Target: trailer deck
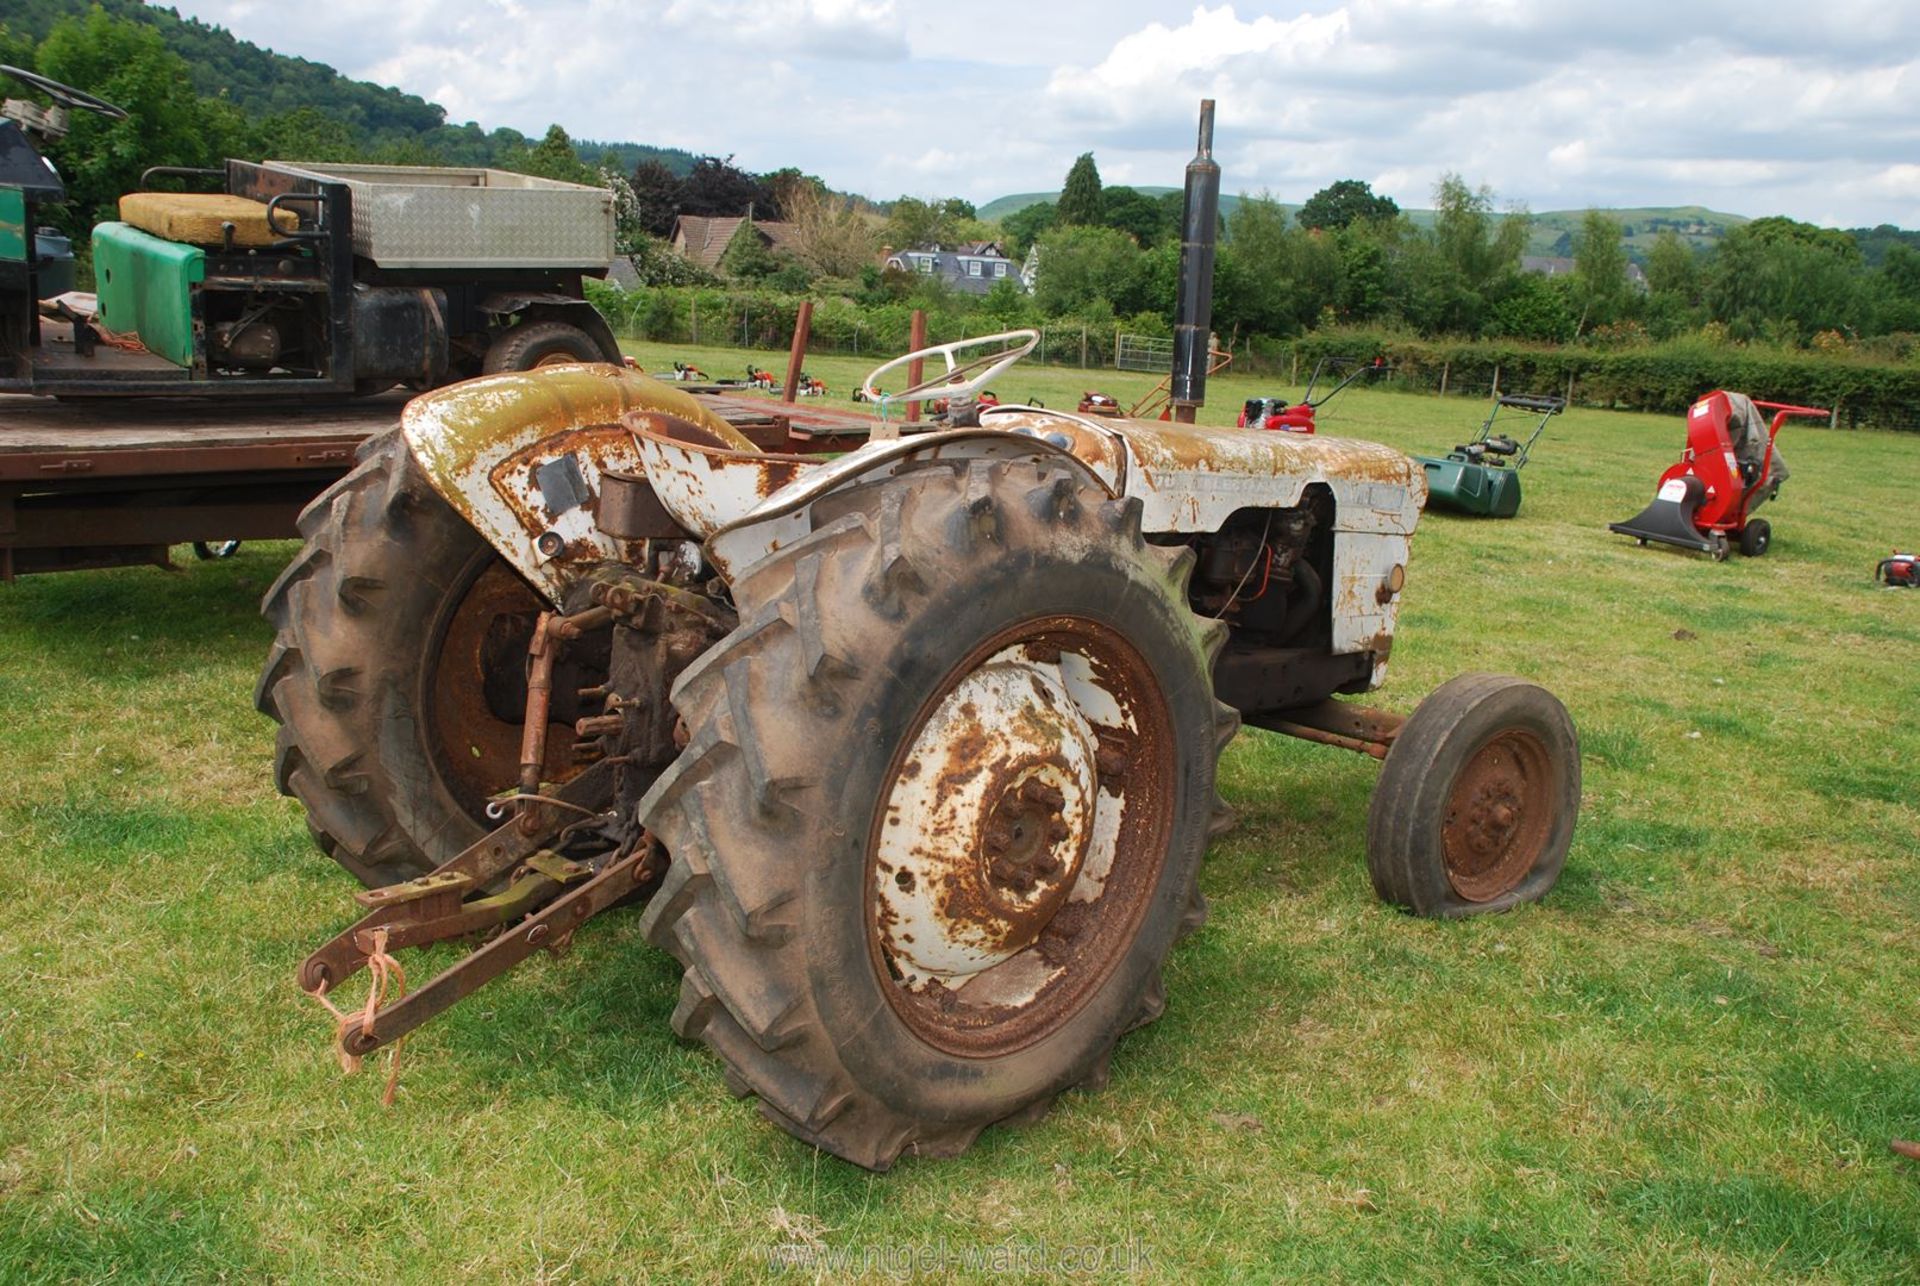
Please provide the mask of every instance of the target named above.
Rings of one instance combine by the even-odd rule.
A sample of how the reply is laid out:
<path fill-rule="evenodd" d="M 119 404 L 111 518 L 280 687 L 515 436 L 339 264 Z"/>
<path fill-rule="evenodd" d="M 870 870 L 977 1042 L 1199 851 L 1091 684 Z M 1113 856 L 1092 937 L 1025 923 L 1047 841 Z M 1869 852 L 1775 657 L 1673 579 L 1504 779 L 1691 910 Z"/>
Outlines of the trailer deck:
<path fill-rule="evenodd" d="M 397 392 L 357 401 L 249 399 L 244 405 L 207 399 L 53 399 L 0 395 L 0 582 L 31 573 L 148 564 L 167 566 L 169 546 L 190 542 L 292 538 L 300 509 L 350 468 L 363 440 L 396 424 L 408 395 Z M 857 444 L 869 432 L 870 418 L 842 408 L 694 388 L 688 390 L 711 397 L 719 413 L 768 446 L 795 435 Z"/>

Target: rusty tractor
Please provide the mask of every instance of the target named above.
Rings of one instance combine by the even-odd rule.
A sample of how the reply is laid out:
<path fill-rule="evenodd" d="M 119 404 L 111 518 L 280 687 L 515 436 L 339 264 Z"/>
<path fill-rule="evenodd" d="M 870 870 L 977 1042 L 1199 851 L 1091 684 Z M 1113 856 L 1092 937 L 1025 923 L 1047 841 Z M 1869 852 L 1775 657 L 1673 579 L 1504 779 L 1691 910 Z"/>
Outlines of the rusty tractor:
<path fill-rule="evenodd" d="M 266 598 L 278 635 L 258 695 L 279 724 L 277 782 L 304 802 L 318 843 L 363 881 L 362 918 L 304 962 L 301 985 L 325 998 L 362 969 L 389 978 L 393 951 L 455 938 L 477 948 L 415 991 L 336 1009 L 342 1053 L 366 1057 L 607 908 L 641 902 L 644 933 L 685 968 L 674 1028 L 720 1056 L 731 1087 L 791 1134 L 864 1167 L 961 1152 L 988 1124 L 1037 1118 L 1064 1089 L 1101 1085 L 1118 1038 L 1163 1012 L 1162 964 L 1207 913 L 1197 879 L 1205 846 L 1231 819 L 1215 787 L 1216 760 L 1244 723 L 1383 759 L 1366 835 L 1379 895 L 1422 915 L 1464 916 L 1538 899 L 1558 877 L 1575 825 L 1581 771 L 1573 724 L 1550 693 L 1517 679 L 1471 674 L 1445 684 L 1405 718 L 1338 700 L 1383 682 L 1425 483 L 1418 465 L 1378 444 L 1193 424 L 1206 375 L 1207 261 L 1217 188 L 1205 119 L 1190 190 L 1173 421 L 964 404 L 1034 345 L 1027 331 L 909 354 L 947 369 L 887 396 L 864 441 L 804 434 L 778 416 L 729 420 L 709 400 L 615 367 L 572 366 L 493 376 L 425 395 L 301 521 L 308 543 Z M 886 413 L 937 388 L 957 412 L 932 430 Z"/>

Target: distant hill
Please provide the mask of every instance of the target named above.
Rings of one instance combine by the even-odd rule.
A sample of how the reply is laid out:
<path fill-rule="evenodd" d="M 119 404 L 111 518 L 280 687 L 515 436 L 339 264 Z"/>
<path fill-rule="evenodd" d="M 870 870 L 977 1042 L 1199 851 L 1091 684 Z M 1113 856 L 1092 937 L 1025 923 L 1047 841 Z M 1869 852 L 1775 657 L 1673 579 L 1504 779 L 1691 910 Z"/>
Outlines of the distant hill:
<path fill-rule="evenodd" d="M 449 124 L 444 107 L 413 94 L 345 77 L 326 64 L 277 53 L 239 39 L 223 28 L 136 0 L 0 0 L 0 24 L 39 43 L 62 18 L 84 18 L 93 7 L 154 28 L 171 51 L 187 61 L 197 94 L 229 100 L 253 116 L 264 117 L 308 108 L 346 125 L 366 152 L 390 152 L 394 159 L 429 160 L 453 164 L 484 165 L 529 141 L 516 130 Z M 687 173 L 695 158 L 687 151 L 623 142 L 580 142 L 576 149 L 592 165 L 611 150 L 629 171 L 642 159 L 661 159 L 677 174 Z"/>
<path fill-rule="evenodd" d="M 1712 244 L 1733 228 L 1749 221 L 1747 216 L 1714 211 L 1698 206 L 1611 209 L 1607 212 L 1622 220 L 1626 231 L 1625 241 L 1630 257 L 1642 260 L 1662 230 L 1670 228 L 1697 248 Z M 1582 210 L 1532 212 L 1528 254 L 1548 256 L 1572 254 L 1572 241 L 1586 212 Z M 978 216 L 985 220 L 998 220 L 1029 206 L 1058 200 L 1059 192 L 1006 194 L 978 208 Z M 1427 209 L 1410 209 L 1403 211 L 1416 226 L 1431 227 L 1435 212 Z M 1180 190 L 1172 187 L 1137 186 L 1139 193 L 1156 196 Z M 1221 211 L 1230 215 L 1240 197 L 1222 194 Z M 1280 203 L 1290 216 L 1299 209 L 1298 204 Z"/>

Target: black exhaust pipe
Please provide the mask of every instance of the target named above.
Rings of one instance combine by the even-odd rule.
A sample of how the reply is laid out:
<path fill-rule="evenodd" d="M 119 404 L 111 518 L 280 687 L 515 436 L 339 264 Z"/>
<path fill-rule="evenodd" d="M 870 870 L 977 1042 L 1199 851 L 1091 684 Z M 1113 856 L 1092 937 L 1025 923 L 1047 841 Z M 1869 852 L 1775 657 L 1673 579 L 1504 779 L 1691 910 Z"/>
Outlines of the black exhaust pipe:
<path fill-rule="evenodd" d="M 1196 157 L 1187 165 L 1182 223 L 1182 246 L 1175 320 L 1171 399 L 1175 421 L 1193 423 L 1197 410 L 1204 402 L 1211 347 L 1211 309 L 1221 169 L 1211 156 L 1215 100 L 1202 100 Z"/>

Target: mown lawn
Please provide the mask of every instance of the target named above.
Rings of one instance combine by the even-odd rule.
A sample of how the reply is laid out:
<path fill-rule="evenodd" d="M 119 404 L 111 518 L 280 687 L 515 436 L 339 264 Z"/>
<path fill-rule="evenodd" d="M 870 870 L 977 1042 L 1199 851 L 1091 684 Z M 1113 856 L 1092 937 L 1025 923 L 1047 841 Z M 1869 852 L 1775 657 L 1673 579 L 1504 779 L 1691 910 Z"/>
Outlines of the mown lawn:
<path fill-rule="evenodd" d="M 1034 1277 L 1063 1246 L 1105 1246 L 1153 1276 L 1645 1280 L 1893 1279 L 1920 1276 L 1920 1168 L 1889 1155 L 1888 1139 L 1920 1132 L 1920 594 L 1875 590 L 1870 565 L 1893 544 L 1920 542 L 1920 438 L 1789 428 L 1782 444 L 1796 472 L 1775 508 L 1773 553 L 1723 565 L 1636 547 L 1604 526 L 1637 511 L 1681 444 L 1681 419 L 1572 411 L 1548 429 L 1518 521 L 1425 520 L 1383 703 L 1400 711 L 1462 669 L 1508 670 L 1548 683 L 1572 708 L 1584 745 L 1585 811 L 1564 880 L 1542 906 L 1472 923 L 1421 923 L 1374 903 L 1361 856 L 1372 761 L 1250 732 L 1227 753 L 1224 786 L 1242 824 L 1213 848 L 1203 880 L 1214 918 L 1173 957 L 1166 1018 L 1123 1042 L 1106 1092 L 1070 1095 L 1037 1127 L 990 1131 L 967 1157 L 871 1176 L 794 1143 L 725 1092 L 717 1061 L 671 1036 L 678 970 L 618 914 L 590 926 L 567 959 L 535 961 L 423 1031 L 407 1048 L 397 1107 L 380 1108 L 378 1077 L 341 1078 L 323 1013 L 291 983 L 297 960 L 350 917 L 350 880 L 309 847 L 298 810 L 269 781 L 270 727 L 250 703 L 269 635 L 255 605 L 291 547 L 257 545 L 225 564 L 40 578 L 0 589 L 0 1068 L 0 1280 L 751 1279 L 781 1245 L 876 1251 L 872 1265 L 980 1276 L 986 1249 Z M 1429 451 L 1465 437 L 1485 403 L 1355 389 L 1328 408 L 1322 427 Z M 1022 369 L 998 391 L 1067 406 L 1084 387 L 1134 395 L 1146 377 Z M 643 363 L 683 358 L 731 375 L 749 354 L 638 345 Z M 1241 398 L 1285 382 L 1217 378 L 1210 420 L 1230 419 Z M 868 363 L 821 357 L 810 365 L 842 395 Z"/>

